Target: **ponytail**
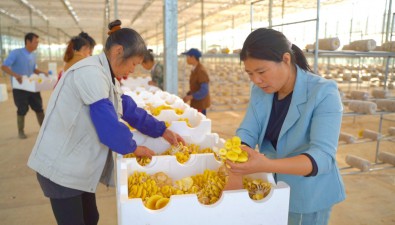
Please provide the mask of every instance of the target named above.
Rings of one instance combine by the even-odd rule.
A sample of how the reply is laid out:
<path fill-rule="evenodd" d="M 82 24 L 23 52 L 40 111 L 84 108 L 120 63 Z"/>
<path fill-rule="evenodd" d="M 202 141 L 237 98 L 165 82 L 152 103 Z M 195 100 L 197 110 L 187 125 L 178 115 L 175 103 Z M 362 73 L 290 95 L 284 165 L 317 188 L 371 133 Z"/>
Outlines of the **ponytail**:
<path fill-rule="evenodd" d="M 295 59 L 295 63 L 302 69 L 306 71 L 313 72 L 309 65 L 305 56 L 303 52 L 299 47 L 294 44 L 293 43 L 291 48 Z"/>
<path fill-rule="evenodd" d="M 88 40 L 79 36 L 74 36 L 69 42 L 65 52 L 63 60 L 65 61 L 63 62 L 69 62 L 74 56 L 74 52 L 77 51 L 82 50 L 80 49 L 84 46 L 86 46 L 90 47 Z"/>
<path fill-rule="evenodd" d="M 69 41 L 69 43 L 66 49 L 63 60 L 65 61 L 63 62 L 68 62 L 73 58 L 74 54 L 74 45 L 72 41 Z"/>

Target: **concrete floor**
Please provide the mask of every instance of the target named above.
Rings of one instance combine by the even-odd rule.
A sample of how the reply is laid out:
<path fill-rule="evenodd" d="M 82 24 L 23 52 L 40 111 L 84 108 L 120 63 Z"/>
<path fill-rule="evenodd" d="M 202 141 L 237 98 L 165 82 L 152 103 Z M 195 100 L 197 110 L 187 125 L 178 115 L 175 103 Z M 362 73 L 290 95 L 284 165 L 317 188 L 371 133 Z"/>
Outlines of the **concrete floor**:
<path fill-rule="evenodd" d="M 17 138 L 16 117 L 16 109 L 13 103 L 12 95 L 9 91 L 9 97 L 8 101 L 0 103 L 0 155 L 0 180 L 0 224 L 9 225 L 45 225 L 56 224 L 49 202 L 43 195 L 38 183 L 34 172 L 26 166 L 27 159 L 35 142 L 39 128 L 34 113 L 30 110 L 26 118 L 26 129 L 27 139 L 21 140 Z M 388 169 L 374 172 L 343 176 L 346 187 L 347 199 L 334 207 L 330 221 L 330 225 L 386 225 L 395 224 L 395 169 Z M 116 196 L 114 187 L 109 189 L 100 184 L 97 193 L 97 201 L 100 214 L 100 225 L 113 225 L 117 224 Z M 244 114 L 244 111 L 227 112 L 209 112 L 208 116 L 212 121 L 212 132 L 217 133 L 223 138 L 232 137 Z M 373 161 L 375 156 L 376 142 L 363 144 L 339 146 L 338 162 L 341 167 L 346 166 L 344 162 L 345 155 L 350 154 L 361 155 Z M 355 134 L 362 128 L 378 129 L 378 121 L 376 117 L 364 117 L 362 118 L 344 118 L 343 127 L 344 131 Z M 389 151 L 395 153 L 395 142 L 387 142 L 380 145 L 380 150 Z M 43 92 L 44 105 L 46 106 L 51 92 Z M 395 126 L 395 122 L 384 122 L 385 126 Z"/>

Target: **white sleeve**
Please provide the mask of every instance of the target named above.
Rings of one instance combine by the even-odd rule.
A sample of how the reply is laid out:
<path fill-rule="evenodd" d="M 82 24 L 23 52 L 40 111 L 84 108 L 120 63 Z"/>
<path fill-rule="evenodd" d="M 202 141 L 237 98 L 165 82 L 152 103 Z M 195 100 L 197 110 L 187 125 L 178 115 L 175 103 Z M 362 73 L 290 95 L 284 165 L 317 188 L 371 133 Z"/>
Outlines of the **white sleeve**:
<path fill-rule="evenodd" d="M 109 98 L 109 93 L 111 86 L 111 81 L 110 74 L 104 74 L 100 67 L 94 66 L 86 66 L 74 71 L 74 80 L 75 86 L 84 104 L 89 105 L 102 99 Z"/>

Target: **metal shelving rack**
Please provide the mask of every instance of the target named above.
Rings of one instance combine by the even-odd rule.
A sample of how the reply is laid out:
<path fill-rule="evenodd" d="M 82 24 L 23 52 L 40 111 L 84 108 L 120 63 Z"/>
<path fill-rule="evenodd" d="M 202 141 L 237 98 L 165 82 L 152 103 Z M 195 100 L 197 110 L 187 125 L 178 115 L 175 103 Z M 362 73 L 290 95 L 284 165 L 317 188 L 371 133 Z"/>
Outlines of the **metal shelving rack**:
<path fill-rule="evenodd" d="M 383 88 L 386 89 L 388 88 L 387 84 L 390 66 L 391 64 L 394 70 L 394 63 L 395 53 L 391 52 L 368 52 L 346 51 L 330 51 L 318 50 L 319 36 L 320 6 L 320 0 L 317 0 L 317 12 L 316 17 L 310 20 L 300 21 L 296 21 L 293 23 L 289 23 L 277 25 L 272 25 L 272 8 L 273 0 L 269 0 L 268 5 L 268 20 L 269 24 L 268 28 L 272 28 L 276 26 L 281 26 L 307 22 L 316 21 L 316 26 L 315 43 L 314 50 L 310 52 L 305 52 L 306 57 L 314 57 L 314 64 L 313 71 L 318 75 L 318 64 L 319 58 L 327 58 L 329 65 L 330 58 L 334 57 L 341 58 L 354 58 L 358 59 L 359 69 L 361 69 L 361 63 L 363 58 L 382 58 L 385 60 L 385 64 L 384 81 Z M 385 120 L 384 115 L 389 114 L 394 112 L 378 112 L 374 115 L 379 115 L 380 117 L 378 131 L 381 136 L 382 130 L 383 120 Z M 263 0 L 257 0 L 259 1 L 252 2 L 250 6 L 250 15 L 251 31 L 255 30 L 254 29 L 253 24 L 253 8 L 255 4 Z M 376 144 L 375 164 L 379 163 L 378 162 L 378 157 L 381 139 L 378 137 Z M 352 116 L 355 118 L 357 116 L 362 116 L 365 114 L 349 113 L 344 113 L 343 117 Z M 358 76 L 357 84 L 360 82 L 360 76 Z"/>
<path fill-rule="evenodd" d="M 319 50 L 318 53 L 319 58 L 328 58 L 327 62 L 330 63 L 330 58 L 350 58 L 357 59 L 359 64 L 358 68 L 361 68 L 361 63 L 363 58 L 380 58 L 384 60 L 385 71 L 383 83 L 383 89 L 386 90 L 388 89 L 388 78 L 390 73 L 390 69 L 394 70 L 395 66 L 395 52 L 374 51 L 370 52 L 346 51 L 327 51 Z M 383 121 L 387 120 L 394 122 L 394 120 L 392 119 L 385 118 L 385 116 L 390 114 L 394 114 L 394 112 L 389 112 L 379 111 L 374 114 L 370 115 L 371 116 L 379 116 L 378 134 L 382 137 L 382 133 Z M 377 138 L 376 143 L 375 155 L 374 162 L 375 164 L 379 164 L 378 157 L 380 150 L 380 142 L 384 139 L 382 138 Z M 342 117 L 352 117 L 354 118 L 362 116 L 370 116 L 367 114 L 355 113 L 349 112 L 345 112 Z M 307 57 L 311 57 L 313 53 L 311 52 L 305 52 Z M 360 82 L 360 75 L 357 82 Z"/>

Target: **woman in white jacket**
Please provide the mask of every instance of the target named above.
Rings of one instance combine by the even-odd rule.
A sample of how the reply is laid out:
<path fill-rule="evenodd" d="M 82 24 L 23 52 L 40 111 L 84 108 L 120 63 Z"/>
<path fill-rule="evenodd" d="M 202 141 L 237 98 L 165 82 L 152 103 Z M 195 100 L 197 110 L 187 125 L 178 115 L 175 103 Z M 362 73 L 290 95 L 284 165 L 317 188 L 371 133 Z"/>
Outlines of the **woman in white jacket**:
<path fill-rule="evenodd" d="M 141 132 L 152 137 L 162 137 L 172 144 L 184 141 L 180 136 L 167 129 L 164 123 L 157 120 L 142 109 L 137 107 L 136 103 L 129 97 L 122 94 L 116 77 L 121 77 L 133 72 L 136 65 L 142 62 L 144 54 L 147 50 L 144 42 L 140 35 L 132 29 L 120 27 L 121 22 L 117 20 L 109 24 L 109 36 L 106 42 L 104 53 L 86 58 L 78 62 L 69 68 L 57 85 L 48 103 L 47 114 L 28 162 L 28 166 L 37 172 L 37 177 L 45 196 L 50 198 L 52 208 L 58 224 L 89 225 L 98 223 L 99 217 L 95 197 L 95 192 L 99 181 L 109 185 L 113 178 L 113 166 L 112 151 L 122 154 L 134 153 L 138 156 L 152 156 L 155 152 L 143 146 L 137 146 L 128 127 L 119 121 L 119 117 Z"/>

